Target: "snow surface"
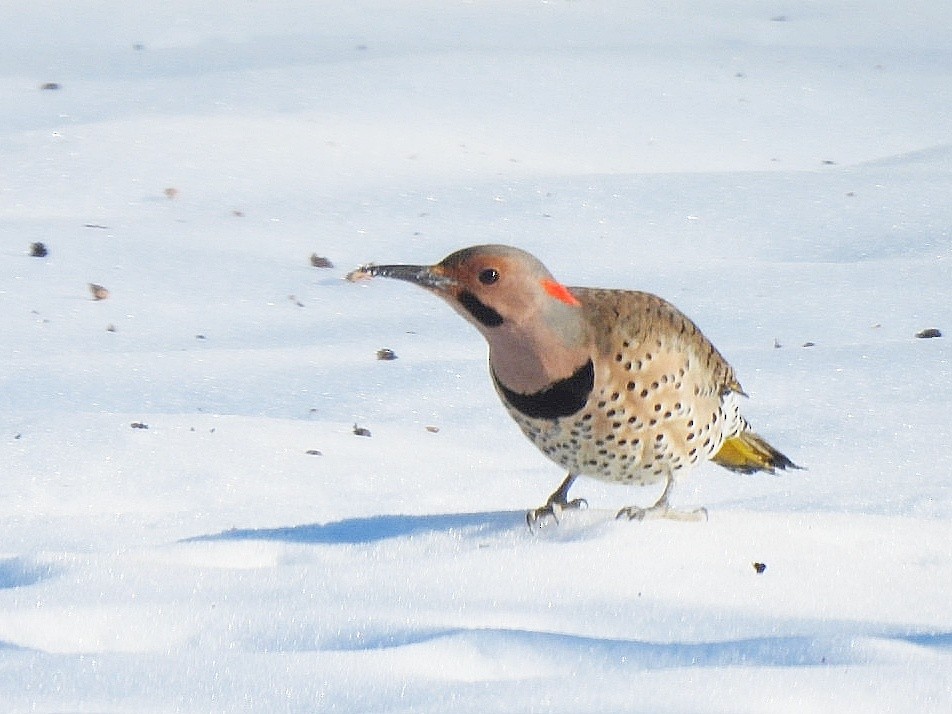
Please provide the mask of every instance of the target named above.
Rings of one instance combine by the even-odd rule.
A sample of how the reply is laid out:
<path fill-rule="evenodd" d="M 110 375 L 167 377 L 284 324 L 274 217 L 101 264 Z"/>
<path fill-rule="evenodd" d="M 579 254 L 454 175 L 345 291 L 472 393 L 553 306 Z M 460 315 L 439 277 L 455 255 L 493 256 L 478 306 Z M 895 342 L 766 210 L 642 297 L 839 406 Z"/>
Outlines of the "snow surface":
<path fill-rule="evenodd" d="M 0 9 L 0 640 L 0 710 L 15 712 L 313 712 L 952 712 L 952 46 L 952 5 L 943 0 L 895 3 L 791 0 L 646 3 L 593 1 L 353 2 L 4 3 Z M 431 262 L 464 245 L 502 241 L 531 250 L 565 282 L 657 291 L 691 315 L 733 363 L 750 398 L 743 407 L 755 427 L 808 471 L 744 478 L 706 464 L 674 498 L 710 509 L 708 523 L 615 523 L 614 510 L 658 494 L 580 480 L 574 490 L 593 506 L 536 536 L 525 529 L 524 510 L 541 504 L 563 475 L 522 438 L 489 387 L 482 338 L 438 300 L 403 283 L 344 283 L 341 276 L 363 261 Z M 92 301 L 87 282 L 107 286 L 110 298 Z M 333 260 L 333 270 L 310 266 L 312 252 Z M 917 331 L 935 327 L 947 336 L 917 340 Z M 28 255 L 37 240 L 50 248 L 45 259 Z M 385 346 L 399 359 L 376 360 Z"/>

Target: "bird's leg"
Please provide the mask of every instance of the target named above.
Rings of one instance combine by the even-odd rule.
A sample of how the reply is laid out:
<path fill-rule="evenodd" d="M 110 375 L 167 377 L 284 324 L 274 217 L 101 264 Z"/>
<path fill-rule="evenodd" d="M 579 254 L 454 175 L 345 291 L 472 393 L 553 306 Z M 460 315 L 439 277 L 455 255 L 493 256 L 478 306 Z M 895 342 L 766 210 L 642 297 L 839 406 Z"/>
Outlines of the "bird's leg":
<path fill-rule="evenodd" d="M 568 492 L 578 475 L 569 473 L 557 489 L 549 497 L 544 505 L 528 512 L 526 517 L 528 526 L 532 529 L 544 525 L 544 520 L 550 517 L 557 523 L 562 510 L 583 508 L 588 506 L 586 499 L 578 498 L 568 501 Z"/>
<path fill-rule="evenodd" d="M 647 508 L 643 508 L 636 506 L 627 506 L 618 512 L 616 519 L 643 520 L 661 518 L 679 521 L 701 521 L 708 519 L 707 509 L 701 508 L 691 511 L 682 511 L 671 508 L 669 504 L 669 498 L 673 488 L 674 479 L 671 474 L 667 472 L 665 488 L 655 504 Z"/>

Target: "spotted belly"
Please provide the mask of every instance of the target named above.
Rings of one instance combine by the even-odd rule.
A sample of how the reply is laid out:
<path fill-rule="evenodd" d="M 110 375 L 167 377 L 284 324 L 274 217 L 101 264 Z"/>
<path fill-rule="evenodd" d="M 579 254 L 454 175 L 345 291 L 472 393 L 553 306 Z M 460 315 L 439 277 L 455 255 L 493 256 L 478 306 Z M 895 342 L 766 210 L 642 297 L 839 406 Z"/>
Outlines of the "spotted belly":
<path fill-rule="evenodd" d="M 728 438 L 740 428 L 740 418 L 733 395 L 694 382 L 684 364 L 666 370 L 644 369 L 637 373 L 629 369 L 619 380 L 618 370 L 596 370 L 594 384 L 584 405 L 574 413 L 554 418 L 541 418 L 527 415 L 503 399 L 510 414 L 527 437 L 549 458 L 570 473 L 588 476 L 611 482 L 645 485 L 665 481 L 669 475 L 674 477 L 698 462 L 711 458 Z"/>

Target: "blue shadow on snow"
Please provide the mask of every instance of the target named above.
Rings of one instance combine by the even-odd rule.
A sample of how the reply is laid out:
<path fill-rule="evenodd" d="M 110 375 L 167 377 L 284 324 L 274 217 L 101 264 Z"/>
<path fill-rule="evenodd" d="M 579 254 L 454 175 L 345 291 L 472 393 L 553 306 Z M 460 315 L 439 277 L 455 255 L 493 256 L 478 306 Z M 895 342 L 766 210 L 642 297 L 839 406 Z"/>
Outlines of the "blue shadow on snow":
<path fill-rule="evenodd" d="M 486 534 L 526 528 L 524 512 L 520 511 L 499 512 L 435 514 L 419 515 L 382 515 L 347 519 L 321 524 L 309 524 L 285 527 L 257 529 L 233 529 L 214 534 L 197 536 L 185 539 L 181 542 L 263 540 L 319 544 L 364 544 L 395 538 L 463 530 Z"/>
<path fill-rule="evenodd" d="M 880 661 L 880 656 L 864 644 L 893 641 L 910 642 L 929 649 L 947 649 L 952 634 L 946 632 L 918 635 L 852 632 L 783 636 L 770 636 L 700 642 L 662 642 L 592 637 L 584 635 L 503 628 L 450 628 L 416 631 L 390 632 L 366 635 L 358 641 L 344 639 L 326 644 L 324 649 L 342 651 L 389 649 L 442 640 L 447 643 L 444 652 L 453 652 L 453 643 L 487 653 L 528 652 L 563 663 L 582 657 L 590 661 L 602 660 L 606 666 L 616 666 L 620 661 L 641 670 L 693 667 L 723 667 L 727 666 L 780 667 L 845 666 Z"/>
<path fill-rule="evenodd" d="M 56 569 L 51 565 L 34 562 L 28 559 L 17 557 L 0 559 L 0 589 L 16 588 L 34 585 L 57 575 Z"/>

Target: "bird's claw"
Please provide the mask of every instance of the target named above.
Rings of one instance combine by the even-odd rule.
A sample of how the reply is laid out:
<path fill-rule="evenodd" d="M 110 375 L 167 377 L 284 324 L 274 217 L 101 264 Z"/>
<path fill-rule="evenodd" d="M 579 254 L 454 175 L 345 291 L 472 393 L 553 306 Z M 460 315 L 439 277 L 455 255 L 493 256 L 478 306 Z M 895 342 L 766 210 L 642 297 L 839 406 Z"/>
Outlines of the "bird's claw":
<path fill-rule="evenodd" d="M 535 531 L 540 530 L 546 526 L 548 520 L 551 519 L 557 526 L 560 521 L 560 517 L 563 511 L 568 510 L 579 510 L 588 508 L 588 503 L 586 499 L 582 498 L 578 498 L 568 501 L 562 501 L 550 500 L 545 505 L 529 511 L 526 516 L 527 524 L 530 530 Z"/>

